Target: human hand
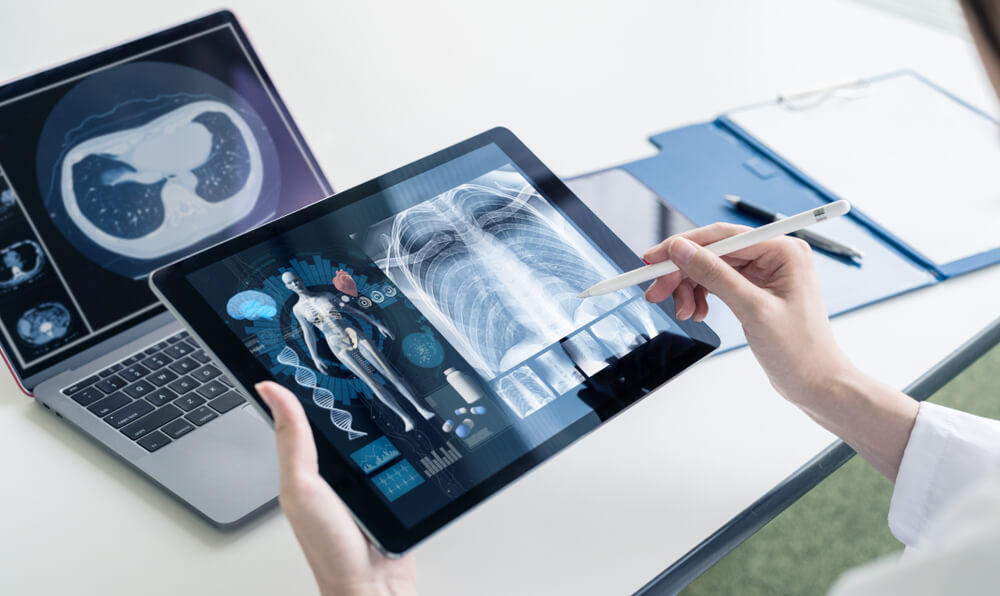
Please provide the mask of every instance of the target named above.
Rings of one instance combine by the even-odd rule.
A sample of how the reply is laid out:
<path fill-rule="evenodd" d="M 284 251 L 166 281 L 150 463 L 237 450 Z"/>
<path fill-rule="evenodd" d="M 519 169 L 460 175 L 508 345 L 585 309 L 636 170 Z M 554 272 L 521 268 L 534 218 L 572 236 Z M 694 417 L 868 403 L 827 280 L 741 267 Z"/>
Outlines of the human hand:
<path fill-rule="evenodd" d="M 701 247 L 750 229 L 744 226 L 725 223 L 718 223 L 670 237 L 642 255 L 649 264 L 671 259 L 680 270 L 657 279 L 646 291 L 646 300 L 658 303 L 673 294 L 677 318 L 703 321 L 708 312 L 707 293 L 715 294 L 729 307 L 741 322 L 751 349 L 766 372 L 773 386 L 786 398 L 801 405 L 808 405 L 810 398 L 818 396 L 831 379 L 853 374 L 853 367 L 836 344 L 822 300 L 809 246 L 800 239 L 784 236 L 720 257 Z"/>
<path fill-rule="evenodd" d="M 320 373 L 325 374 L 329 374 L 329 367 L 323 362 L 318 358 L 314 360 L 314 364 L 316 368 Z"/>
<path fill-rule="evenodd" d="M 378 594 L 416 594 L 415 579 L 415 563 L 412 554 L 390 560 L 370 543 L 357 526 L 348 509 L 318 473 L 317 453 L 311 430 L 304 411 L 295 395 L 276 383 L 268 381 L 256 385 L 255 389 L 271 410 L 274 420 L 280 471 L 280 491 L 279 500 L 312 569 L 322 594 L 344 596 Z"/>
<path fill-rule="evenodd" d="M 380 327 L 380 331 L 389 341 L 395 340 L 395 336 L 388 328 L 384 327 Z"/>

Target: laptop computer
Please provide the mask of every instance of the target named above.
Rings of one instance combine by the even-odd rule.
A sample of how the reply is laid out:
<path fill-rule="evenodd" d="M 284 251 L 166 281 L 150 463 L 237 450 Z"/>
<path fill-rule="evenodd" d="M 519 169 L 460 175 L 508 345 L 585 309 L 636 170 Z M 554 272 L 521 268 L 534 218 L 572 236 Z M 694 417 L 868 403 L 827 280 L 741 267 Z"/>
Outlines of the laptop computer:
<path fill-rule="evenodd" d="M 333 193 L 234 16 L 225 10 L 0 86 L 0 350 L 22 389 L 39 403 L 94 439 L 218 527 L 236 524 L 276 500 L 278 480 L 271 427 L 248 405 L 246 397 L 154 297 L 145 281 L 151 270 L 250 229 Z"/>

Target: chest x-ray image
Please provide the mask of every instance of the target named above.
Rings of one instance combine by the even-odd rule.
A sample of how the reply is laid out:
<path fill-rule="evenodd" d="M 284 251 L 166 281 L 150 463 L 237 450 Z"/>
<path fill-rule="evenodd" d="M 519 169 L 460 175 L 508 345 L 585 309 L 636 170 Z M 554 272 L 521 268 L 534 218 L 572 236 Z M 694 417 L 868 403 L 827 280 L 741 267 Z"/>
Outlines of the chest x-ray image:
<path fill-rule="evenodd" d="M 511 369 L 637 293 L 633 288 L 587 300 L 578 300 L 577 294 L 600 280 L 620 273 L 512 167 L 506 165 L 403 211 L 369 229 L 362 241 L 367 253 L 397 286 L 415 303 L 483 377 L 490 380 Z"/>
<path fill-rule="evenodd" d="M 398 392 L 426 419 L 431 419 L 436 415 L 420 403 L 411 387 L 364 333 L 345 318 L 344 313 L 367 322 L 390 340 L 395 336 L 386 326 L 355 307 L 341 301 L 331 293 L 308 289 L 301 278 L 294 272 L 284 272 L 281 278 L 286 287 L 298 296 L 291 311 L 299 325 L 305 342 L 316 369 L 322 374 L 330 374 L 329 368 L 318 355 L 316 331 L 321 333 L 334 356 L 342 365 L 368 385 L 378 400 L 386 406 L 403 421 L 404 433 L 414 429 L 414 422 L 394 398 L 393 391 Z M 348 286 L 344 276 L 338 273 L 341 285 Z M 352 280 L 348 289 L 355 288 Z"/>
<path fill-rule="evenodd" d="M 171 255 L 202 242 L 258 212 L 247 229 L 274 213 L 274 208 L 257 210 L 262 195 L 274 195 L 276 155 L 269 133 L 252 109 L 232 89 L 203 73 L 181 65 L 153 62 L 138 62 L 114 67 L 92 76 L 73 88 L 59 103 L 48 120 L 39 143 L 39 181 L 55 223 L 80 250 L 112 271 L 138 279 Z"/>

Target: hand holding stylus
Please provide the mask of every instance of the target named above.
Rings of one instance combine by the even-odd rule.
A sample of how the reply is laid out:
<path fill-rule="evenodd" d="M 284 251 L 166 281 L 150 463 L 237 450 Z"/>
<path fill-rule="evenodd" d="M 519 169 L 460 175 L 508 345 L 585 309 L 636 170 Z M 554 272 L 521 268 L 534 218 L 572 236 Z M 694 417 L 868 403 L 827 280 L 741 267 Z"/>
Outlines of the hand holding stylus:
<path fill-rule="evenodd" d="M 919 407 L 915 400 L 855 368 L 835 342 L 823 302 L 809 246 L 801 239 L 784 236 L 762 242 L 720 257 L 705 247 L 749 230 L 744 226 L 716 224 L 671 237 L 646 252 L 644 258 L 653 264 L 672 259 L 679 270 L 656 279 L 646 292 L 647 301 L 660 302 L 673 294 L 677 318 L 703 320 L 708 313 L 707 293 L 715 294 L 730 308 L 742 324 L 750 349 L 779 393 L 829 430 L 843 439 L 890 480 L 895 479 Z"/>
<path fill-rule="evenodd" d="M 754 229 L 746 228 L 743 232 L 720 239 L 705 246 L 706 250 L 718 256 L 726 255 L 782 235 L 792 234 L 816 223 L 844 215 L 850 211 L 850 203 L 845 200 L 839 200 L 822 206 L 810 209 L 789 217 L 780 219 Z M 598 283 L 582 292 L 576 297 L 583 298 L 610 293 L 633 285 L 652 280 L 677 270 L 676 264 L 668 260 L 638 268 Z"/>
<path fill-rule="evenodd" d="M 819 393 L 815 389 L 830 377 L 849 370 L 852 366 L 835 343 L 824 306 L 809 246 L 800 239 L 782 236 L 761 242 L 720 257 L 704 247 L 752 229 L 748 227 L 725 223 L 718 223 L 668 238 L 642 255 L 647 262 L 656 263 L 672 260 L 679 270 L 656 279 L 644 294 L 649 302 L 660 302 L 673 294 L 676 316 L 681 319 L 703 320 L 708 313 L 707 294 L 715 294 L 730 308 L 742 324 L 751 348 L 777 390 L 789 400 L 800 403 Z"/>

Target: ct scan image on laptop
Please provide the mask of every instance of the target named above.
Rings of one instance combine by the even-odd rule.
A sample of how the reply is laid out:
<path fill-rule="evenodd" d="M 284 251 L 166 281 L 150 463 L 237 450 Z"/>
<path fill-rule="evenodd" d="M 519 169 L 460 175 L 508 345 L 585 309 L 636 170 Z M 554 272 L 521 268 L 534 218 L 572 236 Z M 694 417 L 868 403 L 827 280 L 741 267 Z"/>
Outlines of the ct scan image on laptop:
<path fill-rule="evenodd" d="M 233 19 L 214 16 L 219 25 L 178 37 L 177 30 L 157 34 L 28 78 L 0 88 L 0 331 L 8 360 L 22 379 L 75 353 L 115 330 L 136 322 L 158 307 L 144 279 L 156 268 L 327 196 L 332 192 Z"/>

